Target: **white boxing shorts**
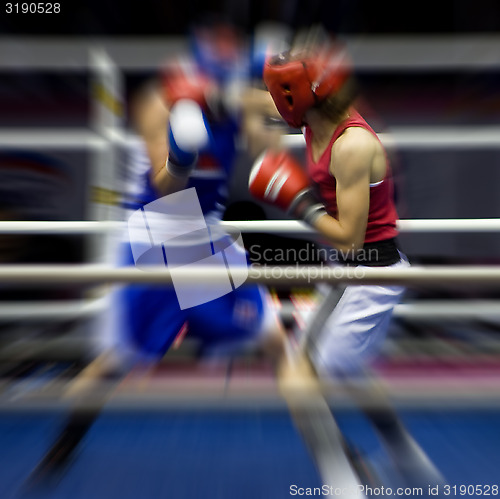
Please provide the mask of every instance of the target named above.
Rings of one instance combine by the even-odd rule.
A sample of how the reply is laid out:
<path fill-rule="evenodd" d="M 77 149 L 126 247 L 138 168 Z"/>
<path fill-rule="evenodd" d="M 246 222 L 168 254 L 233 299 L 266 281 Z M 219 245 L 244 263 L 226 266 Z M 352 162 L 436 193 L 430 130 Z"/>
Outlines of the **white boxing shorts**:
<path fill-rule="evenodd" d="M 399 286 L 357 285 L 330 289 L 316 312 L 311 318 L 306 330 L 306 345 L 311 360 L 319 375 L 328 376 L 353 374 L 363 369 L 376 355 L 386 336 L 394 307 L 398 304 L 406 288 Z M 400 261 L 390 266 L 389 268 L 408 267 L 409 263 L 403 255 Z"/>

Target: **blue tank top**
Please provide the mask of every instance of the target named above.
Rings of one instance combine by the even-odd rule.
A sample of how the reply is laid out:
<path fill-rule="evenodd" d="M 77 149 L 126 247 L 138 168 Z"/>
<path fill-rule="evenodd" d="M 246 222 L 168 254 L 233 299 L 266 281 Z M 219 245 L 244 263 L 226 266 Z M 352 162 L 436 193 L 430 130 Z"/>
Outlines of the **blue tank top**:
<path fill-rule="evenodd" d="M 210 123 L 209 143 L 200 153 L 196 168 L 191 174 L 186 188 L 195 187 L 204 215 L 210 215 L 221 218 L 224 211 L 228 193 L 227 186 L 236 155 L 236 137 L 239 129 L 235 120 L 229 118 L 225 120 Z M 150 179 L 151 164 L 144 143 L 140 140 L 131 146 L 127 160 L 124 191 L 124 207 L 129 210 L 136 210 L 149 203 L 161 197 L 154 188 Z"/>

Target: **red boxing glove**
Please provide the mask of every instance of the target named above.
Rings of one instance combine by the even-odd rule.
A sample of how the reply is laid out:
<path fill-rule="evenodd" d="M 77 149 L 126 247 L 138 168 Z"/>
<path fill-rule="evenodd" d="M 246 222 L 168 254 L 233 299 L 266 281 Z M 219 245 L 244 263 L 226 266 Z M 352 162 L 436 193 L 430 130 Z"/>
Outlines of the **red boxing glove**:
<path fill-rule="evenodd" d="M 249 180 L 249 190 L 254 197 L 279 207 L 297 219 L 301 219 L 312 225 L 321 215 L 326 214 L 325 206 L 317 199 L 312 190 L 307 176 L 299 164 L 288 152 L 267 152 L 256 160 L 252 168 Z"/>
<path fill-rule="evenodd" d="M 186 99 L 194 101 L 204 110 L 208 108 L 207 98 L 214 90 L 215 84 L 210 78 L 202 74 L 193 67 L 184 66 L 180 64 L 176 64 L 168 67 L 163 73 L 162 78 L 162 87 L 163 97 L 168 106 L 172 106 L 181 99 Z"/>

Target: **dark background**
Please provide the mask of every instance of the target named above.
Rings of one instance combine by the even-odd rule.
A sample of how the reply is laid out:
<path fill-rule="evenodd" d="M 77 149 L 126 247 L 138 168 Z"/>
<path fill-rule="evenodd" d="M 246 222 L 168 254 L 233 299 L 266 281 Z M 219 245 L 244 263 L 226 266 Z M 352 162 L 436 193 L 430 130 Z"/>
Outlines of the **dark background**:
<path fill-rule="evenodd" d="M 5 9 L 0 16 L 0 31 L 5 34 L 60 35 L 170 35 L 183 34 L 191 22 L 210 13 L 222 14 L 249 32 L 259 21 L 266 20 L 280 21 L 294 28 L 321 22 L 328 30 L 340 33 L 457 33 L 475 32 L 490 33 L 500 31 L 500 7 L 497 0 L 477 0 L 473 2 L 466 0 L 404 1 L 344 0 L 192 0 L 185 2 L 176 2 L 169 0 L 120 1 L 116 0 L 60 0 L 61 13 L 42 16 L 35 14 L 5 14 Z"/>

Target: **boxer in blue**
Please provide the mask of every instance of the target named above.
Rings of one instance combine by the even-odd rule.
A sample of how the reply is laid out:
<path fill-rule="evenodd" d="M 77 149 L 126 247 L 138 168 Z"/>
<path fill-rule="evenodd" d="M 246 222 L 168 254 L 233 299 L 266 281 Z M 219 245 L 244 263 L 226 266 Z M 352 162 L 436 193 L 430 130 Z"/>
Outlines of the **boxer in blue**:
<path fill-rule="evenodd" d="M 237 153 L 236 143 L 243 133 L 249 149 L 258 153 L 279 140 L 279 130 L 263 133 L 252 133 L 250 108 L 262 114 L 278 114 L 268 92 L 248 88 L 255 69 L 235 28 L 222 22 L 208 27 L 198 27 L 192 40 L 194 59 L 190 61 L 176 59 L 167 64 L 156 84 L 147 86 L 138 94 L 132 110 L 133 118 L 140 140 L 131 146 L 126 205 L 132 212 L 159 198 L 191 187 L 195 187 L 206 224 L 217 225 L 223 217 L 229 182 L 233 173 Z M 120 293 L 119 327 L 109 328 L 119 337 L 112 339 L 111 346 L 115 352 L 123 347 L 154 358 L 163 356 L 183 326 L 187 324 L 190 337 L 198 339 L 204 349 L 215 349 L 219 342 L 236 343 L 249 341 L 274 345 L 282 343 L 281 332 L 267 302 L 265 288 L 256 286 L 237 287 L 234 292 L 181 311 L 174 289 L 146 286 L 129 286 Z M 124 264 L 134 265 L 129 245 L 126 241 Z"/>
<path fill-rule="evenodd" d="M 248 88 L 248 67 L 236 41 L 236 33 L 229 30 L 227 26 L 218 26 L 201 32 L 195 42 L 194 61 L 175 61 L 167 66 L 159 81 L 147 85 L 138 92 L 132 104 L 132 119 L 138 133 L 138 140 L 131 145 L 124 205 L 130 214 L 164 196 L 195 187 L 206 224 L 216 226 L 223 217 L 225 200 L 236 156 L 236 142 L 243 132 L 249 150 L 258 154 L 279 139 L 280 132 L 271 130 L 261 133 L 262 114 L 278 115 L 267 92 Z M 138 361 L 157 362 L 163 357 L 183 327 L 187 326 L 189 337 L 199 339 L 203 352 L 250 344 L 262 346 L 279 363 L 286 355 L 284 331 L 270 307 L 266 289 L 259 286 L 244 286 L 213 300 L 184 309 L 180 306 L 174 288 L 149 285 L 124 287 L 115 293 L 110 323 L 104 332 L 100 331 L 100 354 L 71 385 L 67 395 L 78 400 L 59 437 L 32 474 L 34 480 L 65 465 L 97 416 L 106 397 L 96 404 L 94 387 L 104 378 L 118 380 Z M 119 265 L 134 265 L 133 241 L 123 241 Z M 89 393 L 94 397 L 95 410 L 82 410 Z"/>

